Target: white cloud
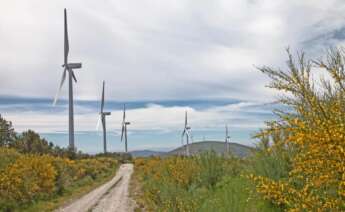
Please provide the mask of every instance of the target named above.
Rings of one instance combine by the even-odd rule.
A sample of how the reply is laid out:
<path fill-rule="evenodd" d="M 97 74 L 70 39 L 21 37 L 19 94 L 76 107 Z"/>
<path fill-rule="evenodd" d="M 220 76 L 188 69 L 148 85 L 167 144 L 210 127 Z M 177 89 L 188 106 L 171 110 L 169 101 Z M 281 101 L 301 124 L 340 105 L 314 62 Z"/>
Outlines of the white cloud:
<path fill-rule="evenodd" d="M 63 8 L 68 7 L 71 61 L 83 62 L 83 69 L 76 71 L 78 82 L 75 86 L 75 97 L 86 99 L 98 99 L 101 82 L 105 78 L 108 87 L 107 94 L 108 98 L 124 100 L 153 99 L 239 98 L 246 100 L 271 99 L 271 92 L 262 87 L 267 83 L 267 78 L 253 68 L 253 64 L 279 66 L 283 65 L 286 58 L 283 48 L 290 46 L 294 49 L 304 48 L 314 54 L 326 45 L 341 43 L 337 38 L 329 42 L 323 42 L 327 37 L 322 37 L 344 27 L 345 4 L 342 0 L 314 1 L 257 0 L 253 1 L 234 0 L 202 1 L 157 1 L 151 0 L 139 1 L 94 1 L 86 0 L 66 1 L 55 1 L 34 0 L 29 2 L 17 0 L 3 2 L 0 11 L 0 40 L 1 44 L 0 61 L 0 95 L 9 95 L 54 97 L 62 72 L 61 66 L 63 55 Z M 67 94 L 65 84 L 63 96 Z"/>
<path fill-rule="evenodd" d="M 270 109 L 264 108 L 261 103 L 247 102 L 238 103 L 222 106 L 213 106 L 203 109 L 196 109 L 192 107 L 174 106 L 168 107 L 155 104 L 148 104 L 146 107 L 134 109 L 127 109 L 126 117 L 131 123 L 130 130 L 152 130 L 160 132 L 165 132 L 179 130 L 183 129 L 185 112 L 187 109 L 189 122 L 194 130 L 207 130 L 222 129 L 226 123 L 232 128 L 237 129 L 257 129 L 263 126 L 263 122 L 266 118 L 271 116 Z M 19 113 L 14 111 L 3 113 L 4 118 L 12 121 L 15 128 L 19 132 L 30 129 L 43 133 L 65 131 L 67 130 L 67 111 L 53 112 L 31 111 Z M 97 111 L 92 111 L 91 109 L 78 106 L 78 111 L 84 111 L 75 115 L 75 131 L 95 131 L 98 118 Z M 122 120 L 122 110 L 113 110 L 111 116 L 107 117 L 107 127 L 109 131 L 119 133 Z"/>

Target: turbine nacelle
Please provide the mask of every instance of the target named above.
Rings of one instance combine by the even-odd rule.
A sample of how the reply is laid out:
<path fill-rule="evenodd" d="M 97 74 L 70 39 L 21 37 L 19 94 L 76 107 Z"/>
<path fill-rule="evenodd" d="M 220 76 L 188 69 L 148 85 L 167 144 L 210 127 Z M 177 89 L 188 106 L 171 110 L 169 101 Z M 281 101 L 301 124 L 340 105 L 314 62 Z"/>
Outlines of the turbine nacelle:
<path fill-rule="evenodd" d="M 106 116 L 111 115 L 111 112 L 100 112 L 101 115 L 105 115 Z"/>
<path fill-rule="evenodd" d="M 62 67 L 64 67 L 68 69 L 78 69 L 82 68 L 82 63 L 68 63 L 67 65 L 63 64 Z"/>
<path fill-rule="evenodd" d="M 125 122 L 125 125 L 130 125 L 130 122 Z"/>

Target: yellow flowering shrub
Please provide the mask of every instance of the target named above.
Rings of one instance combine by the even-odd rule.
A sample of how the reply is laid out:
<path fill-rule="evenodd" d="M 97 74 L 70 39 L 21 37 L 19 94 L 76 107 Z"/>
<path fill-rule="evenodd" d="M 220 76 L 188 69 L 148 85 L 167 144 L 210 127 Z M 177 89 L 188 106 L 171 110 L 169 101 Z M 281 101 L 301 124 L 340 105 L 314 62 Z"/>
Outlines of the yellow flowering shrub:
<path fill-rule="evenodd" d="M 345 210 L 345 88 L 344 51 L 340 50 L 329 51 L 326 62 L 322 61 L 314 62 L 321 72 L 329 76 L 320 78 L 318 85 L 316 81 L 316 75 L 313 71 L 313 63 L 306 61 L 303 54 L 298 57 L 298 66 L 289 53 L 288 71 L 277 71 L 267 67 L 259 69 L 272 79 L 271 87 L 289 94 L 280 101 L 289 107 L 288 112 L 276 111 L 279 121 L 268 122 L 268 128 L 260 133 L 258 137 L 272 137 L 278 134 L 278 141 L 266 151 L 274 152 L 279 148 L 288 148 L 293 149 L 295 153 L 291 159 L 292 167 L 286 179 L 275 180 L 259 176 L 249 176 L 257 185 L 257 191 L 266 198 L 290 211 L 338 211 Z"/>
<path fill-rule="evenodd" d="M 116 160 L 112 158 L 103 157 L 95 157 L 86 159 L 72 160 L 67 158 L 57 157 L 47 155 L 21 154 L 12 149 L 0 148 L 0 156 L 7 156 L 2 164 L 0 175 L 0 211 L 5 210 L 10 210 L 24 203 L 29 203 L 37 199 L 50 197 L 54 194 L 62 194 L 69 186 L 86 177 L 94 179 L 102 175 L 107 175 L 112 172 L 116 168 L 118 164 Z"/>
<path fill-rule="evenodd" d="M 187 187 L 188 186 L 194 181 L 194 182 L 198 180 L 198 176 L 199 174 L 200 168 L 196 162 L 195 160 L 191 160 L 187 158 L 179 157 L 171 157 L 171 158 L 164 160 L 164 167 L 166 168 L 167 174 L 172 182 L 173 183 L 183 187 Z"/>
<path fill-rule="evenodd" d="M 55 182 L 56 172 L 54 168 L 51 163 L 54 157 L 48 156 L 39 156 L 39 157 L 32 155 L 23 155 L 17 159 L 14 163 L 10 165 L 3 170 L 0 175 L 0 199 L 7 199 L 10 201 L 26 202 L 31 200 L 36 197 L 42 195 L 48 195 L 54 190 Z"/>

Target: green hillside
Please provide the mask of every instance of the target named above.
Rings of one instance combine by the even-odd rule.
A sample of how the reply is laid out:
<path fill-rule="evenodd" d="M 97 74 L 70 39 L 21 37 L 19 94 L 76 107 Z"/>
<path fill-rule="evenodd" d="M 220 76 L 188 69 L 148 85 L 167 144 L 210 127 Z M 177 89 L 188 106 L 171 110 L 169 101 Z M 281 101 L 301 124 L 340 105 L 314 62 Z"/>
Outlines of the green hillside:
<path fill-rule="evenodd" d="M 196 154 L 207 151 L 213 151 L 217 153 L 218 154 L 224 154 L 226 150 L 226 147 L 224 142 L 214 141 L 203 141 L 201 142 L 196 142 L 189 144 L 190 153 L 193 155 Z M 231 153 L 236 156 L 241 157 L 245 157 L 249 155 L 252 152 L 253 148 L 243 145 L 235 143 L 229 143 L 229 148 Z M 186 145 L 184 145 L 167 153 L 167 155 L 184 155 L 185 151 Z"/>

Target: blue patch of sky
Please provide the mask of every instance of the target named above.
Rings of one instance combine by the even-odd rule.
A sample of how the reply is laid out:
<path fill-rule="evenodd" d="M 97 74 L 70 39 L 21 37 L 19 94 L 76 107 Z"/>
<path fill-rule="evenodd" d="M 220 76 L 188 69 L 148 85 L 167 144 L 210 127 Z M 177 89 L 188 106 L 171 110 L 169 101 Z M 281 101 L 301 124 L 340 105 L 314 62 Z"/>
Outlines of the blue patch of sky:
<path fill-rule="evenodd" d="M 175 130 L 131 130 L 129 127 L 129 150 L 142 150 L 144 149 L 168 151 L 181 145 L 181 131 Z M 63 100 L 58 103 L 57 107 L 52 107 L 52 99 L 8 97 L 2 96 L 0 99 L 0 111 L 13 112 L 26 112 L 26 111 L 42 113 L 48 113 L 52 112 L 57 113 L 62 112 L 67 110 L 67 101 Z M 162 100 L 160 101 L 130 101 L 125 103 L 128 109 L 144 108 L 151 104 L 156 104 L 165 107 L 172 107 L 176 106 L 183 107 L 187 106 L 199 111 L 206 110 L 213 107 L 218 107 L 240 103 L 241 101 L 235 100 Z M 272 111 L 275 108 L 281 108 L 281 105 L 269 104 L 259 104 L 245 106 L 246 110 L 237 111 L 242 115 L 238 118 L 232 118 L 231 121 L 241 124 L 249 123 L 253 120 L 263 123 L 274 118 Z M 87 131 L 83 132 L 76 132 L 75 137 L 76 147 L 83 152 L 94 153 L 103 151 L 102 140 L 102 133 L 94 131 Z M 247 145 L 254 145 L 253 135 L 258 131 L 260 127 L 235 127 L 230 129 L 231 141 Z M 212 140 L 216 140 L 220 141 L 224 140 L 224 128 L 206 128 L 198 129 L 193 128 L 193 141 Z M 53 143 L 62 147 L 67 147 L 68 143 L 68 136 L 67 131 L 58 132 L 41 133 L 42 136 Z M 119 132 L 108 130 L 108 147 L 109 151 L 123 151 L 124 145 L 120 140 Z M 97 113 L 99 109 L 99 101 L 89 101 L 75 100 L 76 106 L 80 106 L 88 109 L 79 113 Z M 110 101 L 106 101 L 106 110 L 122 110 L 124 102 Z M 223 118 L 227 120 L 228 116 Z M 67 120 L 66 122 L 66 130 L 67 130 Z"/>
<path fill-rule="evenodd" d="M 235 100 L 230 99 L 226 100 L 163 100 L 156 100 L 134 101 L 106 101 L 106 108 L 113 110 L 118 110 L 122 109 L 125 103 L 127 109 L 136 109 L 145 107 L 149 104 L 156 104 L 165 107 L 181 106 L 182 107 L 188 106 L 198 110 L 206 109 L 212 106 L 223 106 L 231 104 L 240 103 L 240 100 Z M 67 108 L 68 102 L 67 100 L 59 100 L 56 106 L 54 108 L 52 105 L 53 100 L 48 98 L 28 98 L 20 97 L 4 96 L 0 96 L 0 108 L 5 108 L 11 110 L 30 111 L 34 110 L 44 112 L 53 111 L 58 112 L 63 111 Z M 75 106 L 81 106 L 87 108 L 91 108 L 97 110 L 100 106 L 100 101 L 92 100 L 74 100 Z M 74 111 L 77 113 L 79 111 Z"/>
<path fill-rule="evenodd" d="M 139 130 L 129 130 L 128 141 L 128 147 L 129 151 L 138 150 L 144 150 L 169 151 L 182 145 L 181 134 L 182 131 L 168 131 L 160 132 L 162 131 Z M 89 131 L 87 132 L 77 132 L 75 135 L 75 144 L 78 150 L 89 153 L 97 153 L 103 151 L 103 147 L 102 132 L 95 132 Z M 204 141 L 204 140 L 211 141 L 223 141 L 225 138 L 225 134 L 224 130 L 217 129 L 215 130 L 193 130 L 193 142 Z M 230 130 L 231 137 L 230 141 L 246 145 L 254 146 L 248 142 L 256 132 L 256 130 L 242 129 Z M 62 147 L 67 147 L 68 143 L 68 135 L 65 131 L 60 133 L 41 133 L 42 136 L 53 143 Z M 113 152 L 114 151 L 119 152 L 124 151 L 124 142 L 121 142 L 120 137 L 117 133 L 109 132 L 107 135 L 108 150 Z"/>

